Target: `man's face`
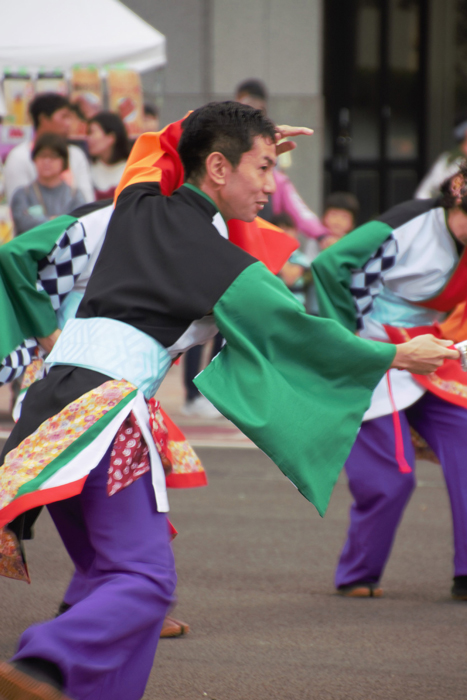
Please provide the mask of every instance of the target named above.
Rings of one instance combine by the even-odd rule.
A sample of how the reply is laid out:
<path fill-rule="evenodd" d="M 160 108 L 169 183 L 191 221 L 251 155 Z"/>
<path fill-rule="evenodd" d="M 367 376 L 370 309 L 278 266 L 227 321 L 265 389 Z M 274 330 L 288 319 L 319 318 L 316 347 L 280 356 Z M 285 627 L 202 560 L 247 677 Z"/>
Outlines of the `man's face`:
<path fill-rule="evenodd" d="M 44 114 L 39 114 L 39 128 L 41 132 L 48 132 L 57 134 L 67 138 L 70 132 L 72 124 L 72 114 L 68 107 L 64 107 L 54 112 L 51 116 Z"/>
<path fill-rule="evenodd" d="M 226 220 L 233 219 L 239 219 L 250 223 L 261 211 L 268 200 L 268 196 L 275 191 L 275 184 L 273 172 L 276 161 L 276 153 L 275 144 L 268 138 L 257 136 L 254 140 L 253 149 L 243 154 L 238 166 L 234 168 L 228 163 L 225 184 L 219 189 L 219 209 Z"/>

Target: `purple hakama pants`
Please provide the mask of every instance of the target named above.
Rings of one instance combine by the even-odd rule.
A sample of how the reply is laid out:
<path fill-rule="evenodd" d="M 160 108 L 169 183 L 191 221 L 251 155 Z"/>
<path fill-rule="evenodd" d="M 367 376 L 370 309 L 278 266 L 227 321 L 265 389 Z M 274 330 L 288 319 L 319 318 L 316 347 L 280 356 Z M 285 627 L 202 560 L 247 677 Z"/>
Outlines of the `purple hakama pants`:
<path fill-rule="evenodd" d="M 391 550 L 398 524 L 415 485 L 415 473 L 400 473 L 395 456 L 395 441 L 392 415 L 387 415 L 363 423 L 361 429 L 345 466 L 354 502 L 350 511 L 350 525 L 346 542 L 337 567 L 335 579 L 336 587 L 351 585 L 358 582 L 377 583 L 380 579 Z M 406 460 L 413 470 L 415 465 L 415 455 L 410 436 L 410 425 L 424 438 L 440 460 L 451 504 L 454 538 L 454 576 L 467 575 L 467 410 L 439 398 L 428 392 L 414 404 L 403 411 L 399 412 Z"/>
<path fill-rule="evenodd" d="M 106 493 L 107 472 L 110 454 L 110 449 L 97 468 L 90 472 L 81 495 L 49 505 L 50 513 L 77 571 L 65 598 L 73 607 L 56 619 L 28 628 L 21 637 L 15 660 L 27 657 L 38 657 L 54 663 L 60 668 L 65 680 L 65 692 L 76 700 L 139 700 L 143 695 L 152 666 L 161 628 L 175 589 L 176 577 L 166 514 L 157 512 L 150 471 L 124 489 L 110 497 Z"/>

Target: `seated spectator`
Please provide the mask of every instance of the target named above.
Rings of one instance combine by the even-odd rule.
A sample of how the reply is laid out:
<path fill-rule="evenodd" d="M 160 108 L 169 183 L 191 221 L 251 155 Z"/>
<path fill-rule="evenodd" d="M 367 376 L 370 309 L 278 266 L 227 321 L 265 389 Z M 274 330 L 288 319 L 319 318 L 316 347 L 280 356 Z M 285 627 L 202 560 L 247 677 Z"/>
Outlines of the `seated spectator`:
<path fill-rule="evenodd" d="M 35 140 L 45 133 L 54 133 L 67 139 L 72 125 L 72 120 L 69 102 L 64 96 L 54 93 L 43 93 L 34 98 L 29 107 L 35 131 L 34 141 L 26 141 L 13 148 L 6 159 L 5 168 L 5 182 L 8 201 L 11 203 L 14 192 L 19 188 L 31 184 L 37 177 L 36 169 L 31 156 Z M 68 154 L 69 170 L 63 173 L 62 177 L 70 186 L 80 190 L 84 197 L 86 202 L 94 201 L 94 193 L 91 180 L 89 164 L 85 155 L 79 146 L 68 145 Z"/>
<path fill-rule="evenodd" d="M 160 128 L 160 124 L 159 111 L 156 105 L 145 101 L 143 109 L 143 128 L 144 132 L 157 132 Z"/>
<path fill-rule="evenodd" d="M 123 121 L 119 116 L 111 112 L 102 111 L 88 121 L 87 141 L 89 154 L 92 160 L 91 169 L 91 175 L 96 199 L 100 200 L 112 197 L 124 171 L 127 159 L 130 153 L 131 147 Z"/>
<path fill-rule="evenodd" d="M 36 140 L 32 153 L 32 158 L 37 171 L 37 178 L 30 184 L 25 187 L 18 188 L 14 193 L 11 205 L 16 234 L 20 234 L 57 216 L 69 213 L 86 202 L 82 192 L 71 187 L 62 180 L 62 173 L 68 169 L 68 149 L 66 140 L 57 134 L 45 133 Z"/>
<path fill-rule="evenodd" d="M 319 244 L 321 249 L 325 249 L 336 242 L 356 227 L 357 219 L 360 206 L 356 197 L 352 194 L 348 192 L 334 192 L 327 197 L 325 203 L 324 212 L 321 220 L 324 226 L 329 230 L 329 234 L 320 239 Z"/>
<path fill-rule="evenodd" d="M 310 262 L 304 253 L 297 249 L 291 255 L 278 274 L 295 297 L 304 305 L 306 301 L 306 290 L 311 281 Z M 272 223 L 277 226 L 294 239 L 298 239 L 298 232 L 291 217 L 288 214 L 284 213 L 273 217 Z"/>

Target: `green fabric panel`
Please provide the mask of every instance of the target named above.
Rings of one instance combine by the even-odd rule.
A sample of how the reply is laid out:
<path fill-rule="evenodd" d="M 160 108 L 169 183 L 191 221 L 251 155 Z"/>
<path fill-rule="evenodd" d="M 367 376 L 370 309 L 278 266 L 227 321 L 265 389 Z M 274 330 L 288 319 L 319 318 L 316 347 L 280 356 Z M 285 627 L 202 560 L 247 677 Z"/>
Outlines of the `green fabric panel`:
<path fill-rule="evenodd" d="M 218 409 L 269 456 L 305 497 L 313 503 L 322 516 L 325 512 L 334 484 L 355 440 L 364 413 L 369 406 L 373 390 L 390 365 L 395 355 L 395 346 L 359 339 L 334 321 L 309 316 L 280 280 L 271 274 L 259 261 L 250 266 L 240 274 L 214 307 L 214 315 L 220 331 L 228 343 L 195 381 L 196 386 Z"/>
<path fill-rule="evenodd" d="M 321 317 L 337 320 L 354 333 L 356 329 L 356 314 L 354 302 L 350 290 L 352 271 L 361 268 L 378 248 L 391 234 L 392 228 L 387 224 L 377 221 L 372 221 L 358 228 L 324 251 L 312 262 L 312 271 Z"/>
<path fill-rule="evenodd" d="M 137 395 L 137 389 L 131 392 L 114 407 L 103 416 L 87 430 L 69 445 L 57 458 L 52 461 L 43 469 L 39 475 L 19 488 L 17 492 L 14 500 L 19 497 L 38 490 L 44 482 L 53 476 L 57 471 L 63 467 L 75 457 L 94 440 L 97 438 L 102 431 L 115 417 L 123 407 Z"/>
<path fill-rule="evenodd" d="M 51 252 L 60 236 L 78 219 L 64 214 L 21 235 L 0 247 L 0 317 L 2 321 L 2 332 L 0 336 L 0 362 L 28 337 L 48 337 L 57 327 L 57 319 L 48 294 L 44 291 L 37 291 L 37 263 Z"/>

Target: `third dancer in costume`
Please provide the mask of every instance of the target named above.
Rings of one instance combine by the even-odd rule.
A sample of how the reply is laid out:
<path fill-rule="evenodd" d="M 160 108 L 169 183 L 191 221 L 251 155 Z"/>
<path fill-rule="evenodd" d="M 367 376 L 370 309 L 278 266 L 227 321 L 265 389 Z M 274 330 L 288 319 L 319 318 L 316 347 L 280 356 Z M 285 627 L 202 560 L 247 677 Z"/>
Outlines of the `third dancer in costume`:
<path fill-rule="evenodd" d="M 467 471 L 464 466 L 467 443 L 467 376 L 458 363 L 448 359 L 435 373 L 423 377 L 406 371 L 390 370 L 377 386 L 357 439 L 346 464 L 349 486 L 355 500 L 351 509 L 348 536 L 338 564 L 335 581 L 338 591 L 346 596 L 382 596 L 381 579 L 401 517 L 415 485 L 414 467 L 415 454 L 411 439 L 411 428 L 426 441 L 441 463 L 450 499 L 453 521 L 455 557 L 452 597 L 467 601 Z M 357 229 L 313 261 L 313 274 L 322 315 L 337 320 L 362 337 L 393 343 L 402 343 L 421 334 L 431 333 L 435 338 L 443 338 L 440 324 L 454 307 L 467 299 L 467 169 L 444 183 L 442 196 L 438 199 L 410 201 L 395 207 L 376 220 Z"/>

